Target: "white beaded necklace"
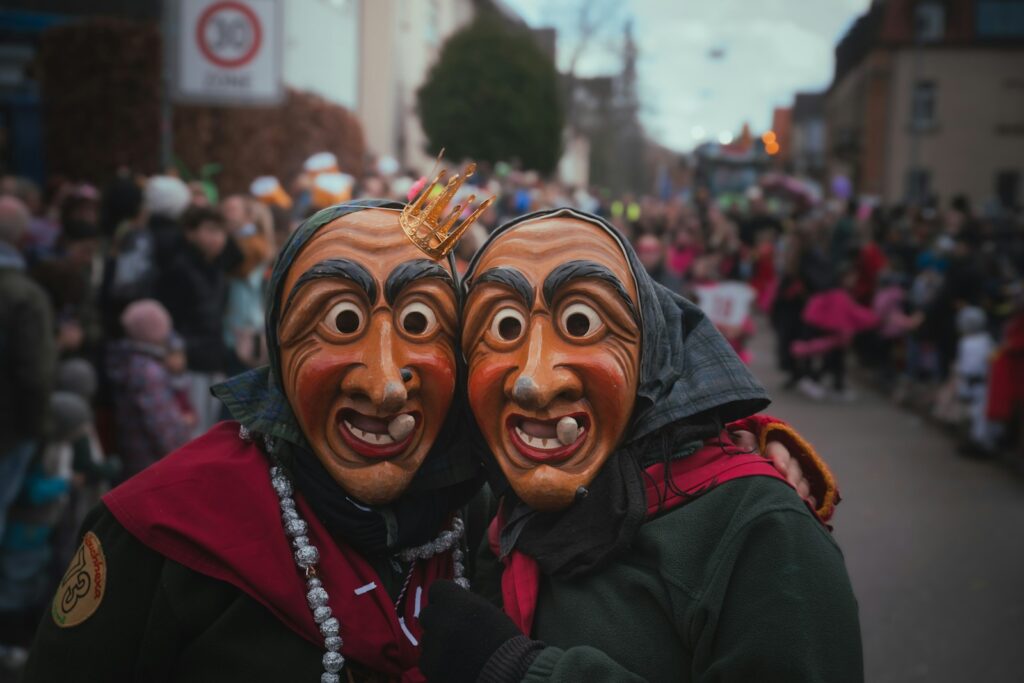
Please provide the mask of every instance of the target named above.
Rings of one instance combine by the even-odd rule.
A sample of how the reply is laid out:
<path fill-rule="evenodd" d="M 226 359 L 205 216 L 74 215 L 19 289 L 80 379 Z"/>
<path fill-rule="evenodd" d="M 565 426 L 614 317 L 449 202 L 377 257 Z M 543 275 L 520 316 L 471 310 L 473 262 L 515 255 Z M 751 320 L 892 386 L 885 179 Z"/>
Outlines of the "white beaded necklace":
<path fill-rule="evenodd" d="M 271 483 L 279 499 L 284 530 L 295 550 L 294 560 L 305 578 L 307 603 L 324 639 L 325 653 L 322 660 L 324 671 L 320 679 L 321 683 L 340 683 L 339 673 L 346 662 L 340 651 L 343 643 L 340 633 L 340 623 L 328 605 L 329 597 L 318 576 L 319 550 L 307 537 L 308 525 L 299 515 L 293 496 L 293 485 L 280 466 L 270 466 Z M 441 532 L 435 540 L 396 553 L 397 559 L 410 564 L 409 571 L 395 603 L 396 613 L 400 608 L 415 567 L 416 560 L 426 560 L 448 551 L 452 551 L 454 582 L 467 590 L 470 584 L 464 573 L 464 550 L 459 546 L 465 532 L 463 520 L 457 515 L 452 518 L 452 528 Z M 273 457 L 274 440 L 264 434 L 264 443 L 267 454 Z M 252 433 L 244 426 L 240 426 L 239 436 L 243 441 L 252 442 Z"/>

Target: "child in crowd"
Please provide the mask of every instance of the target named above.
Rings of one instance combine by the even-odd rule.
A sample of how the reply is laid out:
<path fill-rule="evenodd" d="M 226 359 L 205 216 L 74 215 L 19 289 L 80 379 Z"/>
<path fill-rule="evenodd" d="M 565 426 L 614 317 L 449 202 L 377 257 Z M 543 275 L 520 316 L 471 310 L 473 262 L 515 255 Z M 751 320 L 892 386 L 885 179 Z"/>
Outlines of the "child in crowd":
<path fill-rule="evenodd" d="M 720 271 L 720 257 L 716 254 L 708 254 L 698 258 L 694 266 L 694 290 L 698 304 L 719 331 L 726 339 L 743 362 L 749 364 L 752 359 L 752 354 L 748 347 L 748 342 L 755 332 L 755 327 L 752 315 L 757 293 L 753 287 L 739 280 L 721 280 Z"/>
<path fill-rule="evenodd" d="M 66 565 L 78 543 L 78 532 L 88 512 L 94 507 L 113 482 L 119 479 L 122 467 L 120 460 L 116 455 L 105 455 L 93 421 L 89 421 L 84 430 L 72 443 L 72 461 L 73 483 L 66 512 L 56 531 L 54 542 L 55 564 L 59 568 Z M 97 390 L 97 375 L 91 364 L 83 358 L 72 358 L 62 362 L 57 368 L 55 390 L 75 394 L 91 406 Z"/>
<path fill-rule="evenodd" d="M 187 373 L 187 359 L 185 341 L 178 333 L 172 332 L 168 339 L 164 364 L 169 374 L 169 381 L 175 400 L 181 411 L 184 420 L 190 430 L 194 428 L 198 420 L 191 402 L 190 392 L 191 386 L 189 377 Z"/>
<path fill-rule="evenodd" d="M 114 387 L 116 428 L 118 449 L 125 463 L 125 477 L 132 476 L 186 442 L 190 433 L 190 417 L 175 397 L 174 381 L 166 363 L 168 344 L 172 334 L 171 318 L 166 309 L 156 300 L 145 299 L 131 303 L 122 314 L 121 321 L 126 337 L 111 346 L 108 361 L 108 373 Z"/>
<path fill-rule="evenodd" d="M 802 391 L 811 398 L 819 400 L 827 395 L 825 389 L 818 384 L 818 378 L 822 372 L 831 375 L 833 396 L 843 400 L 851 400 L 855 397 L 845 384 L 846 351 L 851 345 L 856 335 L 875 327 L 879 320 L 871 309 L 859 305 L 852 295 L 858 281 L 858 272 L 848 266 L 839 277 L 839 286 L 828 289 L 809 298 L 802 315 L 805 328 L 804 338 L 792 342 L 791 351 L 797 362 L 804 364 L 806 369 L 799 385 Z"/>
<path fill-rule="evenodd" d="M 965 408 L 969 427 L 965 447 L 968 451 L 987 453 L 994 449 L 993 430 L 987 418 L 986 410 L 990 361 L 995 350 L 995 343 L 987 329 L 987 316 L 981 308 L 967 305 L 957 313 L 957 328 L 960 335 L 954 369 L 958 399 Z"/>

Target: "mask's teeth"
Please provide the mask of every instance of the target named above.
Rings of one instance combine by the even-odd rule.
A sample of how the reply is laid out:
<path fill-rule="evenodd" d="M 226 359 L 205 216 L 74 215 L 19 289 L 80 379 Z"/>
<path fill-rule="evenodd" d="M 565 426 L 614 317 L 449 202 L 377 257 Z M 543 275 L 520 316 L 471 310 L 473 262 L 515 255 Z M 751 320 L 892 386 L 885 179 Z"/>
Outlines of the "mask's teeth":
<path fill-rule="evenodd" d="M 566 416 L 559 420 L 556 430 L 558 441 L 563 445 L 567 446 L 575 442 L 579 435 L 580 429 L 576 419 L 570 416 Z"/>
<path fill-rule="evenodd" d="M 416 422 L 414 417 L 409 414 L 400 414 L 392 419 L 388 424 L 387 429 L 389 435 L 397 442 L 404 440 L 414 429 Z"/>

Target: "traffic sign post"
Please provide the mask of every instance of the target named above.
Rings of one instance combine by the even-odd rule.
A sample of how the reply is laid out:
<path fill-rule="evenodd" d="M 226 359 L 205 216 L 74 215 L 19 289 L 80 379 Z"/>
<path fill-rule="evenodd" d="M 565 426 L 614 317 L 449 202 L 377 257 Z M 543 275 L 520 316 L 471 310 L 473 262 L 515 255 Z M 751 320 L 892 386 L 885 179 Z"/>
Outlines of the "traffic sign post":
<path fill-rule="evenodd" d="M 174 75 L 172 92 L 177 102 L 238 106 L 245 105 L 269 105 L 279 103 L 283 97 L 281 78 L 281 20 L 278 0 L 177 0 L 178 12 L 175 34 Z"/>

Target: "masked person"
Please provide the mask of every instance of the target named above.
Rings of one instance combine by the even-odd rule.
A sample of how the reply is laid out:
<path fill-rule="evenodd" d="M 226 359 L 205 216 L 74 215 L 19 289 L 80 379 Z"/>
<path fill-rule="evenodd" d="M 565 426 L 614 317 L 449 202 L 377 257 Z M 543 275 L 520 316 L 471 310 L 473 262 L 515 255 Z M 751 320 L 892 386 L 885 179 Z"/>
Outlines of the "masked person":
<path fill-rule="evenodd" d="M 524 217 L 495 232 L 470 265 L 461 345 L 469 367 L 468 396 L 473 413 L 507 486 L 490 535 L 491 565 L 499 579 L 504 613 L 484 599 L 439 580 L 421 617 L 425 630 L 420 668 L 431 681 L 855 681 L 863 679 L 857 608 L 840 551 L 817 514 L 828 516 L 836 496 L 830 481 L 814 512 L 764 458 L 734 445 L 723 425 L 766 407 L 767 395 L 697 307 L 652 282 L 629 245 L 605 221 L 563 209 Z M 770 420 L 761 423 L 761 438 L 774 427 Z M 488 592 L 483 577 L 473 587 Z"/>
<path fill-rule="evenodd" d="M 469 419 L 456 400 L 460 372 L 455 354 L 458 317 L 457 282 L 445 262 L 427 258 L 402 230 L 402 204 L 366 200 L 318 212 L 297 231 L 276 262 L 269 285 L 267 325 L 271 367 L 247 372 L 214 389 L 238 422 L 223 422 L 107 495 L 83 526 L 88 530 L 40 628 L 25 675 L 25 681 L 86 680 L 239 680 L 254 681 L 423 680 L 417 669 L 420 610 L 433 579 L 462 577 L 463 523 L 457 513 L 481 486 L 481 457 L 460 440 L 458 427 Z"/>
<path fill-rule="evenodd" d="M 224 422 L 108 494 L 83 526 L 87 530 L 38 634 L 24 680 L 317 680 L 419 681 L 419 615 L 435 578 L 454 578 L 463 585 L 463 523 L 457 515 L 481 485 L 481 453 L 471 446 L 456 351 L 458 311 L 457 283 L 438 243 L 416 236 L 439 225 L 446 198 L 427 206 L 368 201 L 336 206 L 316 214 L 297 230 L 275 263 L 268 290 L 267 335 L 271 365 L 239 376 L 214 389 L 236 421 Z M 449 249 L 476 213 L 452 230 L 444 245 Z"/>

